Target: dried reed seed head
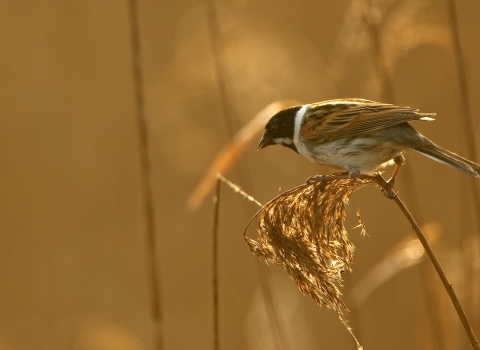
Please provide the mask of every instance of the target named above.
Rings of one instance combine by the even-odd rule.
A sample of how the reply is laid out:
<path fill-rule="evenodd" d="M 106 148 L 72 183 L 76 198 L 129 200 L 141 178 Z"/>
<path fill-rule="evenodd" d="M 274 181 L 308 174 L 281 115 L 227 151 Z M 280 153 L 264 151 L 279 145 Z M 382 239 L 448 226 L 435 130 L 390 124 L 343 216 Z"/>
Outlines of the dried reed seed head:
<path fill-rule="evenodd" d="M 374 181 L 371 179 L 338 179 L 327 182 L 320 182 L 302 185 L 281 194 L 269 202 L 257 215 L 257 230 L 259 237 L 256 241 L 246 237 L 246 241 L 253 253 L 268 263 L 275 263 L 285 269 L 303 293 L 313 298 L 318 305 L 324 305 L 335 310 L 339 315 L 348 310 L 340 297 L 341 293 L 338 288 L 342 283 L 342 272 L 351 269 L 354 247 L 350 241 L 344 226 L 344 222 L 346 214 L 346 206 L 352 193 L 363 185 Z"/>

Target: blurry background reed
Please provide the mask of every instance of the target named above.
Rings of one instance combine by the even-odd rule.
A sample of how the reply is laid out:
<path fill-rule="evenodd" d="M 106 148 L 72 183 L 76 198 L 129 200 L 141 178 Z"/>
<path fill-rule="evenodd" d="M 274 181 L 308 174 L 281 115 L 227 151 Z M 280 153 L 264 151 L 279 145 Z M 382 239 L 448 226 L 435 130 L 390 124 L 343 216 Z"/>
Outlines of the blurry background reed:
<path fill-rule="evenodd" d="M 187 208 L 186 200 L 218 153 L 259 111 L 276 100 L 319 101 L 332 98 L 359 97 L 406 105 L 437 114 L 435 122 L 416 124 L 418 130 L 445 148 L 469 157 L 468 130 L 477 141 L 480 137 L 480 31 L 478 2 L 455 2 L 461 57 L 450 24 L 450 0 L 316 1 L 280 2 L 271 0 L 177 1 L 84 1 L 80 2 L 7 0 L 0 3 L 0 199 L 0 350 L 33 349 L 212 349 L 212 206 L 209 197 L 195 212 Z M 351 311 L 351 326 L 365 349 L 468 349 L 468 343 L 439 280 L 416 246 L 405 218 L 371 185 L 352 196 L 346 228 L 357 226 L 356 212 L 358 205 L 369 236 L 360 236 L 360 229 L 350 229 L 350 239 L 357 246 L 352 273 L 345 273 L 344 299 Z M 225 349 L 355 349 L 353 341 L 334 313 L 320 307 L 299 293 L 292 281 L 276 266 L 268 267 L 253 256 L 242 238 L 243 227 L 258 208 L 227 189 L 222 191 L 219 228 L 220 345 Z M 397 188 L 419 222 L 427 227 L 439 258 L 462 301 L 478 335 L 480 331 L 479 228 L 473 187 L 468 176 L 409 152 L 406 173 L 400 173 Z M 250 145 L 226 175 L 263 203 L 274 197 L 280 189 L 293 188 L 312 175 L 330 172 L 278 146 L 259 153 Z M 261 281 L 271 289 L 274 311 L 268 309 Z M 473 118 L 471 126 L 465 125 L 466 102 Z M 273 327 L 275 314 L 280 327 Z"/>

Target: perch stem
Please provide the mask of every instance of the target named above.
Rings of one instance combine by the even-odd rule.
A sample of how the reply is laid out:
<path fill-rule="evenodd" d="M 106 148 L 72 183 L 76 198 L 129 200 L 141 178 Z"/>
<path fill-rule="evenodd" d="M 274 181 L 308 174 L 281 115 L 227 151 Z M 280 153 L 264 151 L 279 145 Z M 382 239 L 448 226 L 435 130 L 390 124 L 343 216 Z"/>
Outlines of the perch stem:
<path fill-rule="evenodd" d="M 470 340 L 472 349 L 480 350 L 480 344 L 477 339 L 470 323 L 452 285 L 448 280 L 436 256 L 424 235 L 420 227 L 410 212 L 402 201 L 398 196 L 392 198 L 408 220 L 416 233 L 422 245 L 433 264 L 451 300 L 467 334 Z M 386 190 L 388 189 L 388 183 L 379 173 L 375 178 L 376 183 Z"/>
<path fill-rule="evenodd" d="M 218 278 L 218 232 L 220 191 L 220 179 L 217 179 L 214 201 L 214 214 L 213 237 L 213 262 L 212 266 L 213 284 L 213 306 L 214 316 L 213 314 L 214 322 L 214 350 L 220 350 L 219 341 L 219 301 Z"/>

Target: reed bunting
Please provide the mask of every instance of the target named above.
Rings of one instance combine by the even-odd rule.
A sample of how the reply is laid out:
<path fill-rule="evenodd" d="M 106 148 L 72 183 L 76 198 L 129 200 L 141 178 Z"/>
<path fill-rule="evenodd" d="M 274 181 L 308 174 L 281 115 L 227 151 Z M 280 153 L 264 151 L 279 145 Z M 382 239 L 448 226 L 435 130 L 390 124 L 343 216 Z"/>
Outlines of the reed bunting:
<path fill-rule="evenodd" d="M 396 168 L 391 180 L 391 186 L 400 167 L 404 162 L 403 152 L 407 149 L 413 149 L 422 154 L 437 161 L 451 166 L 471 176 L 479 177 L 480 165 L 468 160 L 437 145 L 416 131 L 408 122 L 417 120 L 428 121 L 433 120 L 434 113 L 420 113 L 415 109 L 361 99 L 348 98 L 326 101 L 287 108 L 275 114 L 266 124 L 264 133 L 258 146 L 258 151 L 270 145 L 278 144 L 289 148 L 313 162 L 323 165 L 344 169 L 348 172 L 347 177 L 362 174 L 371 174 L 387 164 L 396 163 Z M 321 180 L 326 178 L 318 175 L 316 179 Z"/>

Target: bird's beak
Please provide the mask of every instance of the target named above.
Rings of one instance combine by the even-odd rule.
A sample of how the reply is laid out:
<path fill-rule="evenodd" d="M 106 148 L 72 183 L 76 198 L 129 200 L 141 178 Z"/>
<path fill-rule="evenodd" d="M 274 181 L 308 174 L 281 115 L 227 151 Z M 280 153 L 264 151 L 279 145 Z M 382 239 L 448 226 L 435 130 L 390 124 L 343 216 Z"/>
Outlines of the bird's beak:
<path fill-rule="evenodd" d="M 273 140 L 268 137 L 264 134 L 262 137 L 262 138 L 259 143 L 257 150 L 260 150 L 270 145 L 272 145 L 274 144 Z"/>

